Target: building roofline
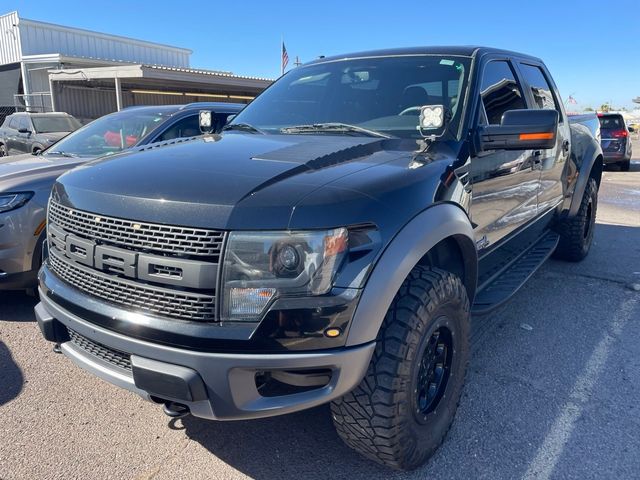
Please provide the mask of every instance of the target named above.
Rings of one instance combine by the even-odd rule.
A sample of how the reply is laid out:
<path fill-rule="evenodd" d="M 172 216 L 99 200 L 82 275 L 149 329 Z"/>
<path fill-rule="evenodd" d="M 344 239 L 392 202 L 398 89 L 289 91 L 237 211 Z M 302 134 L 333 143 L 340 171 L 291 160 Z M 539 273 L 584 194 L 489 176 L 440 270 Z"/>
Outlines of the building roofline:
<path fill-rule="evenodd" d="M 230 72 L 226 72 L 178 67 L 169 67 L 156 65 L 142 64 L 126 64 L 98 67 L 93 67 L 62 69 L 53 69 L 49 70 L 51 80 L 58 81 L 81 79 L 81 80 L 115 78 L 163 78 L 169 76 L 178 76 L 186 79 L 184 75 L 193 77 L 201 76 L 232 80 L 245 80 L 257 82 L 265 87 L 273 81 L 273 79 L 240 75 L 236 75 Z"/>
<path fill-rule="evenodd" d="M 36 20 L 29 19 L 20 17 L 19 12 L 15 11 L 5 15 L 16 13 L 18 17 L 18 25 L 23 24 L 36 26 L 40 25 L 63 32 L 87 34 L 105 39 L 122 41 L 143 46 L 167 49 L 182 53 L 183 54 L 191 54 L 194 52 L 189 49 L 166 44 L 142 40 L 134 38 L 118 35 L 105 33 L 76 27 L 72 27 Z"/>

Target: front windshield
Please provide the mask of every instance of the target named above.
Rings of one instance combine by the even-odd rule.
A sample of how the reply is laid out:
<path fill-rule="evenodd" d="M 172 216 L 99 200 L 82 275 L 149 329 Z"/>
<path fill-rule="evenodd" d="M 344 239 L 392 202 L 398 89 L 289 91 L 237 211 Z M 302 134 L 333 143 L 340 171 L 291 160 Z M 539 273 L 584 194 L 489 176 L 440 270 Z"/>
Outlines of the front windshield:
<path fill-rule="evenodd" d="M 117 153 L 135 145 L 143 139 L 159 125 L 164 118 L 172 114 L 177 109 L 165 109 L 156 111 L 150 110 L 143 113 L 135 109 L 130 111 L 126 110 L 102 117 L 88 124 L 55 144 L 47 153 L 53 154 L 60 153 L 73 156 L 92 157 Z"/>
<path fill-rule="evenodd" d="M 406 55 L 389 57 L 365 58 L 327 62 L 294 69 L 276 82 L 235 117 L 231 125 L 249 125 L 264 133 L 309 133 L 309 129 L 295 130 L 290 127 L 338 123 L 404 138 L 421 138 L 417 127 L 420 107 L 426 105 L 443 105 L 451 117 L 445 136 L 457 139 L 471 58 L 459 56 L 425 55 Z M 350 134 L 358 134 L 354 129 L 341 131 Z"/>
<path fill-rule="evenodd" d="M 37 133 L 69 132 L 75 131 L 82 126 L 75 118 L 68 116 L 54 116 L 48 115 L 46 116 L 31 116 L 33 122 L 34 128 Z"/>

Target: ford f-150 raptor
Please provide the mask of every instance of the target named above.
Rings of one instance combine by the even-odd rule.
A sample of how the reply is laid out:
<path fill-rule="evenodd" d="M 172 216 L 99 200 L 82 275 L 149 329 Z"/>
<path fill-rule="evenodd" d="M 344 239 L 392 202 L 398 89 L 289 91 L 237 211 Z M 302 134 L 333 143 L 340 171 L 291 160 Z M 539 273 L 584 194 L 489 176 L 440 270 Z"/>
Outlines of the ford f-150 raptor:
<path fill-rule="evenodd" d="M 468 360 L 471 313 L 485 314 L 510 298 L 550 255 L 576 262 L 586 257 L 592 242 L 602 164 L 602 148 L 585 125 L 570 122 L 552 78 L 541 60 L 513 52 L 477 47 L 435 47 L 375 51 L 319 59 L 288 72 L 251 103 L 218 134 L 112 157 L 64 174 L 54 185 L 48 209 L 48 238 L 36 314 L 44 337 L 75 363 L 106 380 L 164 405 L 165 413 L 223 420 L 260 418 L 301 410 L 328 402 L 337 431 L 347 444 L 371 459 L 401 470 L 415 468 L 433 454 L 449 430 L 462 392 Z"/>

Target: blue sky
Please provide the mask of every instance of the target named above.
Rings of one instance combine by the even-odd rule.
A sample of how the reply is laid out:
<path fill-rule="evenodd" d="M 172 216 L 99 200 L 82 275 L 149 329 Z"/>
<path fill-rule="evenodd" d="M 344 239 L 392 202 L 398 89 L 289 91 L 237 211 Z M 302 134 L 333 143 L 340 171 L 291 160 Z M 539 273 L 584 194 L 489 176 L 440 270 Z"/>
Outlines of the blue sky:
<path fill-rule="evenodd" d="M 304 63 L 318 56 L 387 47 L 457 44 L 478 44 L 516 50 L 541 57 L 548 65 L 564 98 L 572 95 L 580 104 L 568 106 L 573 110 L 609 102 L 618 107 L 634 107 L 631 99 L 640 96 L 640 2 L 636 0 L 617 0 L 611 3 L 589 0 L 481 1 L 405 0 L 356 2 L 328 0 L 318 2 L 252 1 L 233 2 L 207 1 L 130 1 L 0 0 L 0 14 L 17 9 L 23 17 L 176 45 L 193 50 L 191 65 L 195 67 L 229 70 L 238 73 L 276 78 L 279 73 L 280 39 L 283 35 L 292 64 L 297 55 Z"/>

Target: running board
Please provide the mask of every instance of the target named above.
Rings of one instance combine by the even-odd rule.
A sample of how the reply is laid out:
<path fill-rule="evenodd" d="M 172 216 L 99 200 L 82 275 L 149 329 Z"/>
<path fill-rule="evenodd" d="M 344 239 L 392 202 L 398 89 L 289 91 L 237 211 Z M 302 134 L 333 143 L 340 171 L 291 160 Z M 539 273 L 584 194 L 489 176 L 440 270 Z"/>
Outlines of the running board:
<path fill-rule="evenodd" d="M 471 310 L 473 314 L 480 315 L 485 314 L 498 307 L 511 298 L 549 257 L 555 249 L 560 237 L 554 232 L 546 232 L 540 239 L 511 262 L 484 284 L 476 295 L 474 303 Z"/>

